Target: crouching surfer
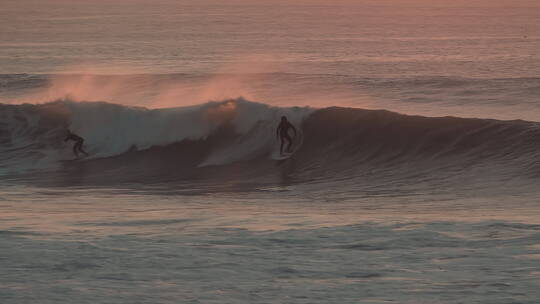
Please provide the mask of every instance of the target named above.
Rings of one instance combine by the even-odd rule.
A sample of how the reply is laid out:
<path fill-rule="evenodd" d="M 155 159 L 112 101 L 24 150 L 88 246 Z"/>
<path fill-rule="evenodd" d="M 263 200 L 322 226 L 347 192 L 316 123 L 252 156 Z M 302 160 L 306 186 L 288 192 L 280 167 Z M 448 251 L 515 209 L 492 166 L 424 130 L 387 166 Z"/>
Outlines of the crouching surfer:
<path fill-rule="evenodd" d="M 292 129 L 294 132 L 294 137 L 296 137 L 297 133 L 297 132 L 294 126 L 289 122 L 285 116 L 281 116 L 281 121 L 276 131 L 276 137 L 279 137 L 281 141 L 280 150 L 280 154 L 283 155 L 283 150 L 285 139 L 288 143 L 286 150 L 287 152 L 291 152 L 292 140 L 289 134 L 289 129 Z"/>
<path fill-rule="evenodd" d="M 67 130 L 67 136 L 64 141 L 65 142 L 66 142 L 70 140 L 76 141 L 73 147 L 73 151 L 76 157 L 80 156 L 79 155 L 79 152 L 83 153 L 86 156 L 90 155 L 89 154 L 83 150 L 83 146 L 84 140 L 83 138 L 73 133 L 69 130 Z"/>

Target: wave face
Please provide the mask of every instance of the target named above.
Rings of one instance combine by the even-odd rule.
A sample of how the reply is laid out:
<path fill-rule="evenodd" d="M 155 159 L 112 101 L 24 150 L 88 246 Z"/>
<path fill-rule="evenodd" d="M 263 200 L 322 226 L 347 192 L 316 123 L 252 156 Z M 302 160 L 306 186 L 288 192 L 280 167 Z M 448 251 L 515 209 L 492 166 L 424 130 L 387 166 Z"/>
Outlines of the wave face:
<path fill-rule="evenodd" d="M 60 101 L 38 105 L 0 105 L 1 174 L 6 177 L 60 184 L 78 184 L 153 183 L 172 182 L 179 183 L 210 182 L 221 183 L 235 181 L 264 184 L 285 183 L 315 184 L 322 182 L 338 185 L 352 185 L 369 187 L 383 184 L 387 186 L 419 185 L 423 183 L 465 184 L 481 180 L 484 187 L 492 186 L 491 182 L 536 178 L 540 159 L 540 124 L 531 122 L 449 117 L 434 118 L 404 115 L 387 111 L 332 107 L 318 110 L 298 107 L 282 108 L 236 99 L 183 108 L 150 109 L 97 102 Z M 290 160 L 276 161 L 270 158 L 280 146 L 275 137 L 275 129 L 281 115 L 285 115 L 300 129 L 302 144 Z M 63 162 L 72 158 L 71 143 L 63 143 L 66 127 L 85 138 L 85 149 L 92 155 L 88 158 L 75 162 Z"/>
<path fill-rule="evenodd" d="M 282 115 L 286 115 L 293 124 L 300 125 L 312 110 L 308 108 L 279 108 L 237 99 L 188 107 L 161 109 L 149 109 L 137 107 L 129 107 L 101 102 L 82 102 L 60 101 L 38 105 L 1 105 L 0 110 L 1 123 L 0 138 L 2 145 L 2 174 L 11 174 L 34 169 L 58 169 L 63 160 L 72 159 L 71 143 L 63 143 L 67 128 L 85 138 L 85 148 L 91 155 L 85 162 L 101 162 L 111 158 L 139 156 L 154 151 L 160 151 L 156 157 L 160 159 L 163 150 L 168 151 L 179 149 L 190 155 L 191 145 L 206 145 L 205 151 L 191 151 L 198 155 L 205 155 L 192 164 L 200 167 L 225 164 L 253 158 L 272 149 L 276 124 Z"/>

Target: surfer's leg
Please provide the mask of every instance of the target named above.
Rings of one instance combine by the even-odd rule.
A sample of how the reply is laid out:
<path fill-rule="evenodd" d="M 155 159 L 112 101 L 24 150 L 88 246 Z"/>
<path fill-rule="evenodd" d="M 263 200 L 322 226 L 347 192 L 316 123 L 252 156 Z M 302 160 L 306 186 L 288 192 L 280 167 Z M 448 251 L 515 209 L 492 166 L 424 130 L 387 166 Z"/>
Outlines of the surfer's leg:
<path fill-rule="evenodd" d="M 290 137 L 291 136 L 286 135 L 288 136 L 285 136 L 285 138 L 288 142 L 287 148 L 286 150 L 287 152 L 291 152 L 292 140 Z"/>
<path fill-rule="evenodd" d="M 79 151 L 83 153 L 84 155 L 88 156 L 89 154 L 85 151 L 83 149 L 81 144 L 81 148 L 80 146 Z"/>
<path fill-rule="evenodd" d="M 78 151 L 82 152 L 84 155 L 88 156 L 89 154 L 85 151 L 83 149 L 83 142 L 85 141 L 81 141 L 77 143 L 78 145 Z"/>
<path fill-rule="evenodd" d="M 285 137 L 281 136 L 280 152 L 280 156 L 281 155 L 283 154 L 284 138 Z"/>
<path fill-rule="evenodd" d="M 73 147 L 73 152 L 77 158 L 78 156 L 78 143 L 75 143 Z"/>

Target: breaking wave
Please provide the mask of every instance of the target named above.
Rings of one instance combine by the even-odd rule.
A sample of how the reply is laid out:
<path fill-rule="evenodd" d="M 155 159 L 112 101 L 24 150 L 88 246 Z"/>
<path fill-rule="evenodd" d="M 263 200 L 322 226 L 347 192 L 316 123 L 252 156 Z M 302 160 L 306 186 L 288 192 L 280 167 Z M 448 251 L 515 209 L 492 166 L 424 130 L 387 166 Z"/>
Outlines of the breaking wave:
<path fill-rule="evenodd" d="M 494 180 L 537 177 L 539 172 L 540 150 L 540 125 L 534 122 L 450 117 L 435 117 L 409 116 L 383 110 L 370 110 L 334 107 L 319 109 L 300 107 L 281 108 L 237 99 L 179 108 L 151 109 L 98 102 L 76 102 L 65 100 L 42 104 L 0 105 L 0 172 L 4 177 L 15 176 L 28 179 L 40 177 L 46 172 L 49 181 L 105 184 L 129 182 L 148 183 L 170 181 L 242 180 L 246 182 L 271 183 L 286 178 L 289 182 L 310 183 L 323 182 L 340 184 L 347 183 L 360 185 L 368 183 L 419 183 L 453 179 L 455 183 L 473 179 L 487 182 Z M 276 126 L 281 115 L 286 115 L 293 124 L 299 127 L 302 144 L 290 159 L 276 162 L 272 157 L 280 146 L 275 137 Z M 71 145 L 63 142 L 67 127 L 85 138 L 85 148 L 92 156 L 72 163 L 63 161 L 72 158 Z"/>

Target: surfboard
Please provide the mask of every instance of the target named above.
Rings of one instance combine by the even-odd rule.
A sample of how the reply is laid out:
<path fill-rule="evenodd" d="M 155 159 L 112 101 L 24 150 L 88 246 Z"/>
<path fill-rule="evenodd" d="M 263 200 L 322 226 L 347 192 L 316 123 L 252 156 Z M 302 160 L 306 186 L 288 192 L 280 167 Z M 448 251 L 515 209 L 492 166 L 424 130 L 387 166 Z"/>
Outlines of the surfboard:
<path fill-rule="evenodd" d="M 277 160 L 284 160 L 290 158 L 294 153 L 295 152 L 291 153 L 290 152 L 288 153 L 284 153 L 280 155 L 278 154 L 279 155 L 274 155 L 273 154 L 272 159 Z"/>
<path fill-rule="evenodd" d="M 88 157 L 89 156 L 79 156 L 81 157 L 77 157 L 72 159 L 65 159 L 59 161 L 63 162 L 74 162 L 82 160 Z"/>

